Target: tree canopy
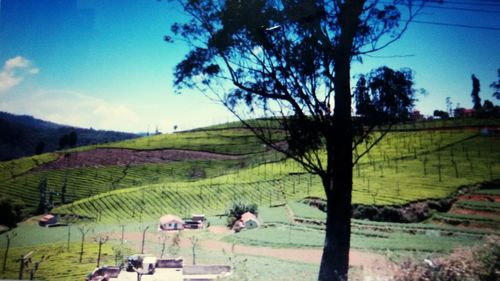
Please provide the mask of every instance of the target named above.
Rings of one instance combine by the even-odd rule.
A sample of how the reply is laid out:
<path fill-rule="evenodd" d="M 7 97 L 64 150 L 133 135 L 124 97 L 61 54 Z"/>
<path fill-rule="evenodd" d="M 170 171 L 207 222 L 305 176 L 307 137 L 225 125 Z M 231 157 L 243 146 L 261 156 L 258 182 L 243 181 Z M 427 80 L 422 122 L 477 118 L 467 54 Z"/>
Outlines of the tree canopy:
<path fill-rule="evenodd" d="M 494 91 L 493 95 L 496 99 L 500 99 L 500 67 L 497 71 L 498 75 L 498 81 L 495 81 L 490 84 L 490 87 L 494 89 Z"/>
<path fill-rule="evenodd" d="M 399 39 L 411 21 L 428 1 L 417 1 L 321 0 L 266 1 L 262 0 L 177 0 L 190 18 L 187 22 L 172 25 L 172 35 L 164 38 L 169 42 L 177 38 L 187 43 L 191 50 L 176 67 L 174 84 L 179 92 L 184 88 L 196 88 L 222 103 L 265 143 L 297 161 L 307 170 L 321 177 L 327 200 L 326 234 L 319 276 L 319 280 L 346 280 L 349 258 L 352 179 L 352 166 L 383 137 L 385 133 L 372 137 L 371 132 L 376 129 L 387 129 L 392 123 L 408 118 L 414 102 L 413 73 L 405 69 L 397 71 L 383 66 L 359 78 L 354 96 L 358 117 L 352 118 L 351 62 L 362 61 L 363 55 L 383 49 Z M 281 129 L 285 132 L 287 144 L 273 142 L 272 136 L 273 130 L 244 121 L 251 117 L 266 117 L 281 123 Z M 358 151 L 358 145 L 369 142 L 362 151 Z"/>
<path fill-rule="evenodd" d="M 320 137 L 329 134 L 329 125 L 333 120 L 335 104 L 341 103 L 334 100 L 340 86 L 334 81 L 341 78 L 336 68 L 349 66 L 352 60 L 361 60 L 362 55 L 376 51 L 392 43 L 399 38 L 409 22 L 423 6 L 424 1 L 415 6 L 409 1 L 397 1 L 384 4 L 374 1 L 269 1 L 259 0 L 237 1 L 189 0 L 178 1 L 192 18 L 187 22 L 174 24 L 171 29 L 174 37 L 166 36 L 167 42 L 179 37 L 191 46 L 191 50 L 177 66 L 175 72 L 175 85 L 179 91 L 186 87 L 199 89 L 220 101 L 243 120 L 255 116 L 278 118 L 289 135 L 287 139 L 291 149 L 286 151 L 278 147 L 273 147 L 283 152 L 290 152 L 305 164 L 306 168 L 316 173 L 321 173 L 317 157 L 304 153 L 321 146 Z M 372 87 L 369 92 L 373 95 L 372 113 L 376 113 L 380 122 L 393 121 L 409 112 L 413 95 L 403 100 L 408 93 L 394 95 L 397 89 L 391 89 L 392 85 L 382 85 L 384 78 L 413 80 L 411 71 L 393 71 L 387 68 L 379 68 L 368 75 L 374 80 L 379 75 L 378 81 L 371 81 Z M 269 139 L 264 130 L 253 127 L 254 131 L 265 141 Z M 405 21 L 397 4 L 408 4 L 405 15 L 409 18 Z M 395 112 L 401 109 L 407 112 Z"/>
<path fill-rule="evenodd" d="M 480 82 L 478 78 L 473 74 L 471 77 L 472 81 L 472 90 L 471 95 L 473 103 L 473 106 L 474 110 L 478 111 L 481 110 L 482 106 L 481 103 L 481 99 L 479 95 L 480 89 Z"/>

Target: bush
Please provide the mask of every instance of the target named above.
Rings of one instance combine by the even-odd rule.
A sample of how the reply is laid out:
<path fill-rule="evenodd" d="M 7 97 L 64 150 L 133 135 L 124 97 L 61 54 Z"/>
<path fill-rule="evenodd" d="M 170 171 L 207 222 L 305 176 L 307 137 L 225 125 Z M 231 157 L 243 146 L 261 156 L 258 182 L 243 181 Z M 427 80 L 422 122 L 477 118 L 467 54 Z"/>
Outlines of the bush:
<path fill-rule="evenodd" d="M 352 217 L 356 219 L 363 219 L 374 220 L 377 216 L 378 218 L 379 211 L 377 206 L 369 205 L 353 205 Z"/>
<path fill-rule="evenodd" d="M 17 226 L 17 222 L 21 221 L 24 217 L 23 210 L 25 205 L 24 202 L 18 199 L 13 199 L 2 197 L 0 197 L 0 214 L 2 214 L 0 217 L 0 224 L 4 225 L 10 228 Z"/>
<path fill-rule="evenodd" d="M 393 207 L 390 206 L 386 206 L 382 208 L 379 214 L 379 218 L 377 220 L 381 221 L 390 222 L 401 222 L 401 214 L 399 210 Z"/>
<path fill-rule="evenodd" d="M 470 249 L 461 248 L 457 249 L 447 257 L 434 259 L 427 259 L 420 264 L 408 259 L 401 263 L 394 277 L 394 281 L 467 281 L 472 280 L 489 281 L 500 280 L 500 238 L 497 236 L 486 237 L 483 244 Z"/>

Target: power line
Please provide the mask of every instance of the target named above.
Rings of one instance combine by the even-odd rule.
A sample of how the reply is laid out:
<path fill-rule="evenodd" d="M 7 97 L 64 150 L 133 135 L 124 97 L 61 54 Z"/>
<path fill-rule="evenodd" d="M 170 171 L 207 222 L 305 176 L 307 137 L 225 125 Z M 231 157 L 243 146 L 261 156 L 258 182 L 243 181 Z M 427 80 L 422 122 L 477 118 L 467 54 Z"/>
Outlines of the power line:
<path fill-rule="evenodd" d="M 372 58 L 403 58 L 412 57 L 416 56 L 414 54 L 402 55 L 389 55 L 385 56 L 379 55 L 374 55 L 366 54 L 364 55 Z"/>
<path fill-rule="evenodd" d="M 500 27 L 477 26 L 461 24 L 455 24 L 439 22 L 424 21 L 416 20 L 412 20 L 411 22 L 415 23 L 426 24 L 443 26 L 456 27 L 466 28 L 475 29 L 489 30 L 496 31 L 500 31 Z"/>
<path fill-rule="evenodd" d="M 425 5 L 424 8 L 440 9 L 445 10 L 450 10 L 463 11 L 470 12 L 489 13 L 500 13 L 500 10 L 479 9 L 472 8 L 458 7 L 439 6 L 433 5 L 432 5 Z M 394 3 L 390 2 L 379 2 L 382 4 L 388 4 L 390 5 Z M 395 4 L 401 6 L 407 6 L 404 4 Z M 496 6 L 496 7 L 500 8 L 500 5 Z"/>
<path fill-rule="evenodd" d="M 458 5 L 471 6 L 491 6 L 496 7 L 500 6 L 500 5 L 499 1 L 450 1 L 446 0 L 441 4 L 445 5 L 450 4 Z M 421 1 L 415 1 L 418 2 L 423 2 Z"/>
<path fill-rule="evenodd" d="M 464 11 L 473 12 L 492 13 L 500 13 L 500 10 L 491 10 L 479 9 L 465 8 L 451 7 L 433 6 L 426 5 L 425 8 L 441 9 L 446 10 L 453 10 Z"/>

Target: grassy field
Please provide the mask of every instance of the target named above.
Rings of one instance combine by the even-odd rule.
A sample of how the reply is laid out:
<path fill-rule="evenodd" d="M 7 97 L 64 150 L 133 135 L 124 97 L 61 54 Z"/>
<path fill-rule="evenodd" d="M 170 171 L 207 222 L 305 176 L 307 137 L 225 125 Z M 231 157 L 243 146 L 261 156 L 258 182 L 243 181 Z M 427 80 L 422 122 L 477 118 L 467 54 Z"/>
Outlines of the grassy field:
<path fill-rule="evenodd" d="M 32 262 L 23 275 L 25 281 L 30 278 L 30 270 L 35 268 L 35 263 L 42 261 L 34 273 L 35 280 L 84 280 L 85 276 L 95 268 L 96 264 L 98 249 L 97 243 L 85 243 L 83 259 L 80 264 L 79 259 L 80 243 L 72 243 L 68 251 L 65 243 L 58 243 L 54 244 L 41 244 L 29 247 L 15 247 L 10 249 L 9 254 L 10 259 L 7 260 L 6 271 L 0 271 L 0 278 L 5 279 L 18 279 L 20 265 L 17 260 L 22 256 L 32 252 L 31 259 Z M 110 244 L 104 244 L 102 248 L 101 259 L 101 265 L 107 264 L 110 265 L 115 265 L 115 252 Z"/>

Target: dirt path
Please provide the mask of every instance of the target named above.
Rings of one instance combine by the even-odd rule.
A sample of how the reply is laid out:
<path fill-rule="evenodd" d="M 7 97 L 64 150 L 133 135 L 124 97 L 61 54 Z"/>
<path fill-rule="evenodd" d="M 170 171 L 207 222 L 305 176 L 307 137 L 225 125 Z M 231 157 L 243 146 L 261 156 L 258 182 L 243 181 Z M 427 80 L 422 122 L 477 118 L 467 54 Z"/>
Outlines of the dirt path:
<path fill-rule="evenodd" d="M 200 240 L 199 245 L 201 249 L 209 251 L 215 251 L 220 253 L 223 249 L 227 253 L 241 254 L 246 255 L 270 257 L 289 261 L 306 263 L 319 265 L 322 253 L 322 248 L 276 248 L 255 246 L 239 245 L 234 245 L 227 242 L 210 239 L 208 240 Z M 349 257 L 351 266 L 362 267 L 364 274 L 371 274 L 377 276 L 389 276 L 395 265 L 384 256 L 379 254 L 361 251 L 351 248 Z M 125 232 L 125 239 L 131 242 L 135 242 L 140 243 L 143 234 L 139 232 Z M 190 239 L 182 236 L 180 246 L 183 248 L 190 248 L 191 244 Z M 112 239 L 120 239 L 120 234 L 116 233 L 112 235 Z M 224 231 L 218 227 L 212 232 L 217 233 L 223 233 Z"/>
<path fill-rule="evenodd" d="M 322 248 L 306 248 L 302 249 L 298 248 L 275 248 L 254 246 L 238 245 L 234 245 L 234 253 L 240 254 L 271 257 L 281 259 L 292 261 L 316 264 L 320 264 Z M 390 263 L 384 256 L 372 253 L 364 252 L 355 249 L 351 249 L 350 254 L 350 265 L 357 266 L 370 266 L 376 263 L 383 262 Z M 233 245 L 226 242 L 214 240 L 205 240 L 200 242 L 201 247 L 206 250 L 213 250 L 219 251 L 223 250 L 229 253 L 232 251 Z"/>
<path fill-rule="evenodd" d="M 295 217 L 293 211 L 289 206 L 288 204 L 285 204 L 285 211 L 288 218 L 290 222 L 294 223 L 292 224 L 297 224 L 296 220 L 295 222 Z"/>

